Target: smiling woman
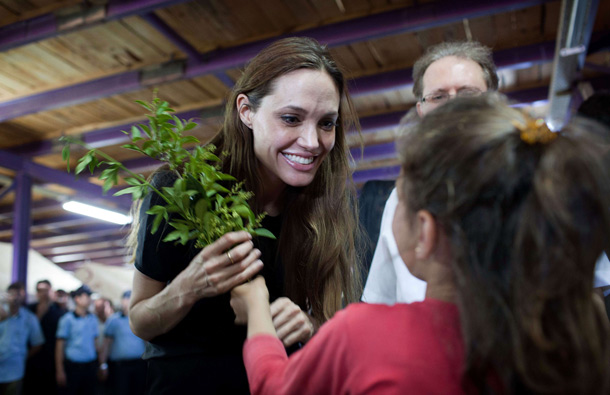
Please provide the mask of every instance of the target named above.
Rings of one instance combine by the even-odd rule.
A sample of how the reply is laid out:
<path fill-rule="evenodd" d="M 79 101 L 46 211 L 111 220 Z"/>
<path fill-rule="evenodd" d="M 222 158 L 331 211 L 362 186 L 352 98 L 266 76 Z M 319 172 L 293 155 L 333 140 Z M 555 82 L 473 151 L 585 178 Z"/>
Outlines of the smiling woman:
<path fill-rule="evenodd" d="M 357 300 L 359 291 L 356 245 L 358 234 L 354 188 L 350 178 L 349 157 L 345 134 L 354 121 L 352 106 L 343 75 L 325 48 L 313 40 L 305 38 L 291 38 L 276 42 L 252 59 L 228 98 L 223 128 L 212 141 L 219 155 L 228 153 L 222 164 L 222 171 L 244 181 L 244 189 L 255 192 L 250 204 L 257 213 L 268 213 L 261 225 L 274 233 L 278 240 L 265 239 L 253 240 L 247 232 L 231 232 L 199 251 L 188 245 L 184 247 L 160 242 L 167 231 L 150 234 L 151 219 L 144 214 L 149 207 L 162 203 L 154 194 L 144 199 L 134 231 L 136 268 L 130 312 L 131 327 L 137 335 L 149 341 L 145 358 L 149 360 L 149 392 L 156 393 L 201 390 L 212 393 L 248 393 L 248 385 L 241 355 L 241 348 L 246 336 L 245 328 L 235 325 L 227 291 L 259 273 L 266 277 L 271 299 L 271 310 L 276 331 L 286 348 L 308 341 L 317 327 L 347 303 Z M 172 184 L 177 176 L 169 171 L 157 171 L 152 182 L 158 187 Z"/>

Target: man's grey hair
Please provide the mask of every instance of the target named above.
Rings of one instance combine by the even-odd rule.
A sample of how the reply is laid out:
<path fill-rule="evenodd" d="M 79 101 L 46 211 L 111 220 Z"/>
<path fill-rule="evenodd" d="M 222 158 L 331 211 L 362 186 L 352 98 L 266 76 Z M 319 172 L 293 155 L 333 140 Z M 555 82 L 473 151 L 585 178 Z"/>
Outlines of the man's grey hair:
<path fill-rule="evenodd" d="M 498 77 L 496 68 L 492 58 L 492 53 L 491 49 L 475 41 L 465 41 L 461 42 L 446 42 L 438 44 L 428 48 L 425 54 L 416 61 L 413 68 L 413 93 L 418 100 L 421 100 L 423 95 L 423 76 L 428 67 L 434 62 L 448 56 L 454 56 L 460 58 L 472 60 L 480 65 L 483 71 L 483 74 L 488 90 L 493 91 L 498 90 Z"/>

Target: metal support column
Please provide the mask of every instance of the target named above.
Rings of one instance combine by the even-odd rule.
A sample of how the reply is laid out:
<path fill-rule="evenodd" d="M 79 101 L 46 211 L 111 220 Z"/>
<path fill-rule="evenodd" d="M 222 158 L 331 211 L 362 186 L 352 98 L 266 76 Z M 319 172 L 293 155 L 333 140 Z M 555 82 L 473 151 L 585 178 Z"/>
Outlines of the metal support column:
<path fill-rule="evenodd" d="M 23 171 L 19 171 L 15 178 L 16 187 L 15 194 L 13 227 L 13 240 L 12 238 L 13 249 L 12 282 L 20 281 L 27 286 L 27 273 L 31 217 L 30 213 L 32 178 Z"/>

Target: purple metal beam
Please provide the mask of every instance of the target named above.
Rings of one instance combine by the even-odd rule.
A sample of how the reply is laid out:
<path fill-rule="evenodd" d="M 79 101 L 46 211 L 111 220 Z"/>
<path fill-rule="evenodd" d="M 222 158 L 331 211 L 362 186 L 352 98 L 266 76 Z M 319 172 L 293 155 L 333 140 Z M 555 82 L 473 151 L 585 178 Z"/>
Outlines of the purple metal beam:
<path fill-rule="evenodd" d="M 375 169 L 369 169 L 365 170 L 357 171 L 353 173 L 353 179 L 354 183 L 358 184 L 363 183 L 370 180 L 384 180 L 393 179 L 397 178 L 400 172 L 400 166 L 393 166 L 391 167 L 387 167 Z"/>
<path fill-rule="evenodd" d="M 129 72 L 85 82 L 46 92 L 20 98 L 10 101 L 0 103 L 0 122 L 21 116 L 42 111 L 50 110 L 62 107 L 76 105 L 96 99 L 140 89 L 142 87 L 140 83 L 140 73 L 137 71 L 129 71 Z"/>
<path fill-rule="evenodd" d="M 140 16 L 151 25 L 181 51 L 185 53 L 190 61 L 197 62 L 202 61 L 200 53 L 187 41 L 161 19 L 155 13 L 149 13 L 141 14 Z"/>
<path fill-rule="evenodd" d="M 93 223 L 97 221 L 102 222 L 101 220 L 97 220 L 93 218 L 76 214 L 71 214 L 71 213 L 56 217 L 52 217 L 33 221 L 30 225 L 31 230 L 35 231 L 43 229 L 55 229 Z M 12 225 L 6 225 L 0 226 L 0 232 L 4 232 L 12 229 L 19 218 L 15 218 Z"/>
<path fill-rule="evenodd" d="M 494 55 L 494 60 L 499 70 L 514 69 L 529 67 L 536 64 L 552 61 L 554 54 L 555 41 L 550 41 L 543 43 L 535 44 L 498 51 Z M 378 93 L 390 90 L 395 90 L 412 85 L 412 69 L 408 68 L 355 79 L 350 82 L 350 90 L 353 97 Z M 126 124 L 117 127 L 113 127 L 85 133 L 81 137 L 85 142 L 94 147 L 100 147 L 123 143 L 129 140 L 120 130 L 129 130 L 132 124 Z M 57 144 L 55 139 L 26 144 L 9 149 L 12 152 L 27 156 L 37 156 L 56 152 L 60 149 Z M 201 114 L 199 110 L 175 114 L 183 119 L 196 118 Z M 366 128 L 363 120 L 363 130 L 369 129 L 374 132 L 375 128 Z"/>
<path fill-rule="evenodd" d="M 100 23 L 123 18 L 134 15 L 151 12 L 156 9 L 168 7 L 172 5 L 184 2 L 189 0 L 142 0 L 128 1 L 122 0 L 112 2 L 107 6 L 105 15 L 100 18 L 93 18 L 92 22 L 85 19 L 83 23 L 77 24 L 73 27 L 67 28 L 61 26 L 60 21 L 53 12 L 51 13 L 27 20 L 19 22 L 0 28 L 0 51 L 4 51 L 38 41 L 58 36 L 60 34 L 93 26 Z"/>
<path fill-rule="evenodd" d="M 12 272 L 11 276 L 12 282 L 18 281 L 27 285 L 27 271 L 29 247 L 31 218 L 30 213 L 31 193 L 32 181 L 29 175 L 23 171 L 18 171 L 14 181 L 17 183 L 16 189 L 15 206 L 15 218 L 12 225 L 12 235 L 13 255 Z"/>
<path fill-rule="evenodd" d="M 297 32 L 292 35 L 312 37 L 332 47 L 408 32 L 422 30 L 470 18 L 510 11 L 546 3 L 554 0 L 499 0 L 492 2 L 485 0 L 467 0 L 460 2 L 461 9 L 456 9 L 455 2 L 450 0 L 439 2 L 429 3 L 416 7 L 409 7 Z M 133 71 L 126 73 L 128 82 L 120 81 L 124 73 L 93 81 L 6 102 L 0 104 L 0 122 L 23 115 L 89 101 L 140 88 L 144 86 L 136 81 L 138 72 Z M 289 35 L 284 35 L 218 51 L 207 54 L 208 61 L 190 63 L 186 68 L 184 74 L 176 79 L 188 79 L 241 66 L 273 41 Z M 126 82 L 129 88 L 125 87 Z"/>
<path fill-rule="evenodd" d="M 396 155 L 396 150 L 394 142 L 380 144 L 367 146 L 366 146 L 361 156 L 361 148 L 352 148 L 350 151 L 353 157 L 357 162 L 364 161 L 368 161 L 385 159 L 394 158 Z"/>
<path fill-rule="evenodd" d="M 2 200 L 6 195 L 14 190 L 16 185 L 15 186 L 15 182 L 13 182 L 13 183 L 0 192 L 0 200 Z"/>
<path fill-rule="evenodd" d="M 83 142 L 94 148 L 100 148 L 108 146 L 122 144 L 130 141 L 130 137 L 121 132 L 124 131 L 129 131 L 133 125 L 141 122 L 133 122 L 117 126 L 87 132 L 75 137 L 79 137 Z M 37 142 L 24 144 L 16 147 L 9 148 L 10 152 L 27 157 L 32 157 L 45 155 L 61 151 L 62 146 L 57 139 L 50 139 Z M 201 117 L 201 111 L 197 110 L 176 113 L 175 115 L 182 119 L 197 119 Z"/>
<path fill-rule="evenodd" d="M 131 198 L 125 195 L 116 197 L 112 196 L 104 196 L 100 186 L 81 180 L 76 179 L 74 175 L 47 167 L 33 162 L 7 151 L 0 150 L 0 167 L 2 167 L 16 171 L 22 171 L 31 177 L 40 180 L 51 183 L 56 183 L 72 189 L 78 192 L 78 194 L 98 199 L 102 199 L 114 203 L 127 210 L 131 205 Z"/>
<path fill-rule="evenodd" d="M 32 247 L 37 248 L 44 246 L 56 245 L 68 242 L 73 242 L 98 238 L 110 235 L 121 234 L 127 231 L 128 227 L 123 227 L 119 225 L 109 224 L 97 224 L 92 226 L 81 227 L 76 230 L 68 231 L 62 231 L 60 235 L 47 233 L 34 235 L 31 242 Z"/>
<path fill-rule="evenodd" d="M 106 258 L 120 256 L 124 256 L 128 254 L 128 248 L 120 248 L 118 249 L 109 249 L 103 250 L 84 253 L 78 253 L 61 255 L 57 255 L 49 258 L 52 262 L 57 263 L 61 263 L 77 261 L 90 260 L 95 260 L 101 258 Z"/>
<path fill-rule="evenodd" d="M 500 0 L 491 2 L 483 0 L 467 0 L 459 2 L 459 8 L 454 1 L 444 1 L 424 4 L 416 7 L 409 7 L 368 16 L 271 38 L 219 51 L 212 55 L 212 60 L 204 64 L 188 68 L 185 73 L 188 78 L 220 70 L 237 67 L 245 63 L 262 49 L 278 39 L 291 36 L 300 36 L 311 37 L 331 47 L 367 40 L 367 41 L 403 33 L 418 31 L 456 22 L 460 22 L 464 19 L 473 18 L 516 10 L 546 3 L 555 0 Z"/>
<path fill-rule="evenodd" d="M 114 237 L 113 239 L 105 240 L 92 240 L 88 243 L 72 243 L 62 246 L 56 246 L 45 248 L 40 248 L 36 250 L 47 257 L 50 256 L 75 253 L 80 252 L 89 252 L 103 250 L 120 247 L 121 248 L 125 248 L 125 242 L 124 238 Z"/>

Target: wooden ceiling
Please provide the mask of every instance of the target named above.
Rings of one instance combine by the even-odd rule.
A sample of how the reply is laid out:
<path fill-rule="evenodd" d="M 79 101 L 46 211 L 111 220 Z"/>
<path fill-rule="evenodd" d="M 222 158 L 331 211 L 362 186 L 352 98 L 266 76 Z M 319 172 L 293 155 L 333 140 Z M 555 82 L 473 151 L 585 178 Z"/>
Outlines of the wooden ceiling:
<path fill-rule="evenodd" d="M 395 177 L 397 161 L 393 147 L 394 129 L 402 115 L 416 103 L 411 91 L 410 67 L 428 46 L 450 40 L 477 40 L 492 48 L 500 71 L 501 89 L 522 105 L 542 104 L 535 110 L 544 113 L 562 4 L 558 1 L 472 0 L 459 2 L 444 0 L 211 0 L 183 1 L 139 0 L 105 1 L 0 0 L 0 185 L 0 241 L 12 240 L 15 194 L 8 191 L 15 176 L 27 168 L 35 180 L 32 207 L 31 246 L 61 266 L 71 270 L 88 260 L 111 264 L 123 264 L 126 258 L 122 239 L 127 229 L 63 212 L 57 200 L 70 194 L 90 200 L 97 190 L 83 184 L 97 181 L 82 179 L 76 185 L 67 181 L 57 139 L 63 135 L 80 136 L 144 174 L 153 168 L 136 153 L 119 148 L 125 141 L 120 131 L 144 119 L 144 110 L 133 101 L 151 99 L 155 90 L 185 118 L 196 118 L 201 125 L 192 133 L 206 142 L 218 129 L 223 101 L 246 61 L 275 38 L 293 35 L 309 35 L 328 45 L 351 79 L 354 101 L 363 126 L 365 146 L 363 157 L 358 157 L 354 177 L 360 184 L 370 179 Z M 587 62 L 579 78 L 596 86 L 608 86 L 610 65 L 609 35 L 610 27 L 610 0 L 599 0 Z M 102 204 L 124 208 L 129 204 L 122 200 L 101 197 Z M 358 139 L 351 138 L 351 145 L 357 149 Z"/>

